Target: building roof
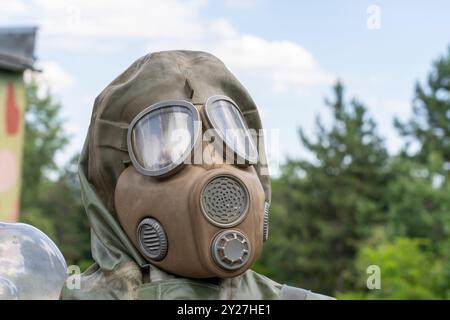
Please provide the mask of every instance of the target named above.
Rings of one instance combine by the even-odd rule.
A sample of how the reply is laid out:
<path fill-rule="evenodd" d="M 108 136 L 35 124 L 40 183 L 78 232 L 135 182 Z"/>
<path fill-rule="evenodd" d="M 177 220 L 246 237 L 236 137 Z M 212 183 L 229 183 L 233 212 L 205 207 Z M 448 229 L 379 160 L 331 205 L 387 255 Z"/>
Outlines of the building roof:
<path fill-rule="evenodd" d="M 37 28 L 35 27 L 22 27 L 8 28 L 0 27 L 0 69 L 10 71 L 21 72 L 27 69 L 34 69 L 34 63 L 36 59 L 34 55 L 35 39 Z"/>

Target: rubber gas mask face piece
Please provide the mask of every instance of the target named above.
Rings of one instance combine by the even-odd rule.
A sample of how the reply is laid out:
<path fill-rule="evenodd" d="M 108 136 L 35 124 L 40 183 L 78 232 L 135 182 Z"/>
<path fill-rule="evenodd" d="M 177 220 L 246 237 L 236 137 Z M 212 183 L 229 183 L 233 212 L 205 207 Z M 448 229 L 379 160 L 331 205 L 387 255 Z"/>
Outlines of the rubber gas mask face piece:
<path fill-rule="evenodd" d="M 134 118 L 128 129 L 128 150 L 132 164 L 120 174 L 115 193 L 115 206 L 119 221 L 130 239 L 148 261 L 164 270 L 182 276 L 196 278 L 221 277 L 233 277 L 246 271 L 260 255 L 267 223 L 264 212 L 267 208 L 264 191 L 253 164 L 258 160 L 257 149 L 237 105 L 229 97 L 215 96 L 208 99 L 205 104 L 195 106 L 190 102 L 182 100 L 163 101 L 146 108 Z M 214 132 L 214 143 L 205 144 L 202 139 L 210 129 Z"/>

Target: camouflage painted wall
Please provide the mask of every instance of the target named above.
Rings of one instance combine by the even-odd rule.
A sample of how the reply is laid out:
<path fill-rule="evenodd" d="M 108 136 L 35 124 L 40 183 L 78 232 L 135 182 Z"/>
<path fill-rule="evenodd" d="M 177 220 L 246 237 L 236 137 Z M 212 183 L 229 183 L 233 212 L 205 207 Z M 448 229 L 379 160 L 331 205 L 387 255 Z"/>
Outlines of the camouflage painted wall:
<path fill-rule="evenodd" d="M 21 181 L 21 172 L 24 126 L 25 92 L 22 73 L 12 73 L 0 70 L 0 221 L 18 221 L 19 217 L 19 208 Z"/>

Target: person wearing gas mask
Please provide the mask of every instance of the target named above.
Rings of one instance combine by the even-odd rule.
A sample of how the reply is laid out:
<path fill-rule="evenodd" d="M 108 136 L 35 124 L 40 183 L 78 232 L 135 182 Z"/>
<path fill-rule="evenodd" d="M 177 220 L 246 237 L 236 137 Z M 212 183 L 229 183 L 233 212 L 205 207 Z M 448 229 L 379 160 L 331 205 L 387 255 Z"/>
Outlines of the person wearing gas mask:
<path fill-rule="evenodd" d="M 95 262 L 80 278 L 79 285 L 62 290 L 62 299 L 324 299 L 328 297 L 297 288 L 279 284 L 249 269 L 261 254 L 264 242 L 268 237 L 269 211 L 271 192 L 259 115 L 255 104 L 245 89 L 219 59 L 208 53 L 189 51 L 168 51 L 150 54 L 140 58 L 103 90 L 95 102 L 88 134 L 80 159 L 79 170 L 83 201 L 91 226 L 92 254 Z"/>

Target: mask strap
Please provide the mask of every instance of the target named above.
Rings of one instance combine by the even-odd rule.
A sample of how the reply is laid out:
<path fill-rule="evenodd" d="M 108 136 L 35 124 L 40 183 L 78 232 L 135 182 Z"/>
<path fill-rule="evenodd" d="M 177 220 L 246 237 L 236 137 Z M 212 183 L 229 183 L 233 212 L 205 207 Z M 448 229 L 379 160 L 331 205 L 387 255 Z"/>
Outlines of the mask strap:
<path fill-rule="evenodd" d="M 128 128 L 128 124 L 126 123 L 107 121 L 109 120 L 98 119 L 98 132 L 102 133 L 98 135 L 97 134 L 98 144 L 101 147 L 109 147 L 121 151 L 128 153 L 127 138 Z"/>

